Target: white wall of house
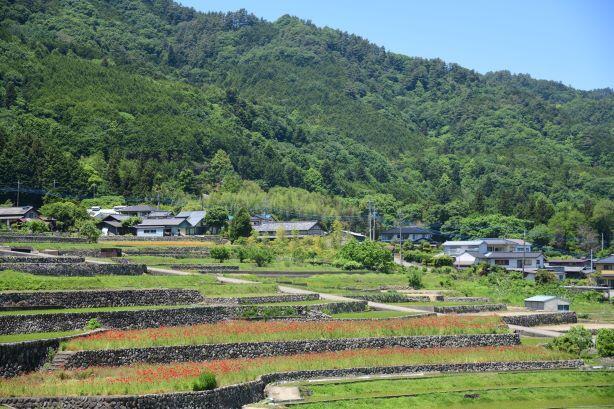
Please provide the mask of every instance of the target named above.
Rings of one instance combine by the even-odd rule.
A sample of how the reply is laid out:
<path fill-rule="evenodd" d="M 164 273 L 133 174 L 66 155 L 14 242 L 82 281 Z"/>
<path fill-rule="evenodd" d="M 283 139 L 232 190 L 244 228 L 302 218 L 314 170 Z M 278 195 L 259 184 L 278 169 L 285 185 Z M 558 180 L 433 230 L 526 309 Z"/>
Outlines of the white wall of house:
<path fill-rule="evenodd" d="M 501 259 L 486 259 L 480 260 L 489 264 L 494 265 L 500 266 L 500 267 L 516 269 L 517 268 L 522 268 L 522 264 L 523 258 L 521 252 L 517 257 L 512 257 Z M 524 266 L 528 268 L 542 268 L 544 265 L 544 258 L 542 254 L 537 258 L 524 258 Z"/>
<path fill-rule="evenodd" d="M 162 237 L 165 230 L 161 227 L 148 227 L 146 228 L 137 228 L 136 230 L 137 236 L 142 237 Z"/>
<path fill-rule="evenodd" d="M 476 258 L 470 254 L 469 253 L 465 253 L 458 256 L 457 257 L 456 256 L 454 265 L 459 266 L 470 266 L 475 264 L 476 262 Z"/>

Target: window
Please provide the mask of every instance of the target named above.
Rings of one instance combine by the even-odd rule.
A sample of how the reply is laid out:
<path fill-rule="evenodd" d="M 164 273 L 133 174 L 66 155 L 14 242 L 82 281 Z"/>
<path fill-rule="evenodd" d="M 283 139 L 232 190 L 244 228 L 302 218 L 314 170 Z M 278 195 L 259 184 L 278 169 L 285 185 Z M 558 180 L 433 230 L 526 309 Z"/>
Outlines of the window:
<path fill-rule="evenodd" d="M 557 307 L 558 311 L 569 311 L 569 305 L 558 305 Z"/>
<path fill-rule="evenodd" d="M 509 260 L 505 259 L 495 259 L 495 265 L 509 265 Z"/>
<path fill-rule="evenodd" d="M 142 232 L 144 232 L 144 234 L 156 234 L 157 232 L 156 230 L 146 229 Z"/>

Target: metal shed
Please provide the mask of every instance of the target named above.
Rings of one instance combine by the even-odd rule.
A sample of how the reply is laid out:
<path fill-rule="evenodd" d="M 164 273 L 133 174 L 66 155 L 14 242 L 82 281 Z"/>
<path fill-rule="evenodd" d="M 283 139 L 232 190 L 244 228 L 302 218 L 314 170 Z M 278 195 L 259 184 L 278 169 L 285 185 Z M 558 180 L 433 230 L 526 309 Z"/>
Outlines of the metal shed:
<path fill-rule="evenodd" d="M 563 299 L 555 296 L 539 295 L 528 298 L 524 300 L 525 307 L 532 310 L 557 311 L 569 311 L 570 303 Z"/>

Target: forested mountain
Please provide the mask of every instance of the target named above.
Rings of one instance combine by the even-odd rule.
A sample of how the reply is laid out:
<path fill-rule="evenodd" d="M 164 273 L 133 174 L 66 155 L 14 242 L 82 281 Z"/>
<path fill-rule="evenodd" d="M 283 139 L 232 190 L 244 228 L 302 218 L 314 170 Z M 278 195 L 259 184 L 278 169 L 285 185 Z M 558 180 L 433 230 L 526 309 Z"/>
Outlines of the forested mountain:
<path fill-rule="evenodd" d="M 611 90 L 579 91 L 558 83 L 502 72 L 482 75 L 454 64 L 394 54 L 359 37 L 286 16 L 270 23 L 242 11 L 226 14 L 197 12 L 168 0 L 4 0 L 0 10 L 0 121 L 0 187 L 14 186 L 17 180 L 28 186 L 57 190 L 67 195 L 120 194 L 131 196 L 171 195 L 241 189 L 241 179 L 255 181 L 265 190 L 278 185 L 346 197 L 348 202 L 360 206 L 368 196 L 390 220 L 399 208 L 407 217 L 438 226 L 454 217 L 480 213 L 498 213 L 530 220 L 532 225 L 547 223 L 556 211 L 578 211 L 590 220 L 597 202 L 614 197 L 614 94 Z"/>

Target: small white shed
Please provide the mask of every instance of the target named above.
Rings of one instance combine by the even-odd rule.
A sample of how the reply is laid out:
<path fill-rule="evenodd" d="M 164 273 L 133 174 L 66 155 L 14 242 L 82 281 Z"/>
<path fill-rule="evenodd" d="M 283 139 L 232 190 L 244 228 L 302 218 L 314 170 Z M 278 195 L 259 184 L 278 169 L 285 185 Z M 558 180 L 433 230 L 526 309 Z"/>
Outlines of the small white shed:
<path fill-rule="evenodd" d="M 537 295 L 524 300 L 525 307 L 532 310 L 557 311 L 569 311 L 570 303 L 564 299 L 554 296 L 541 295 Z"/>

